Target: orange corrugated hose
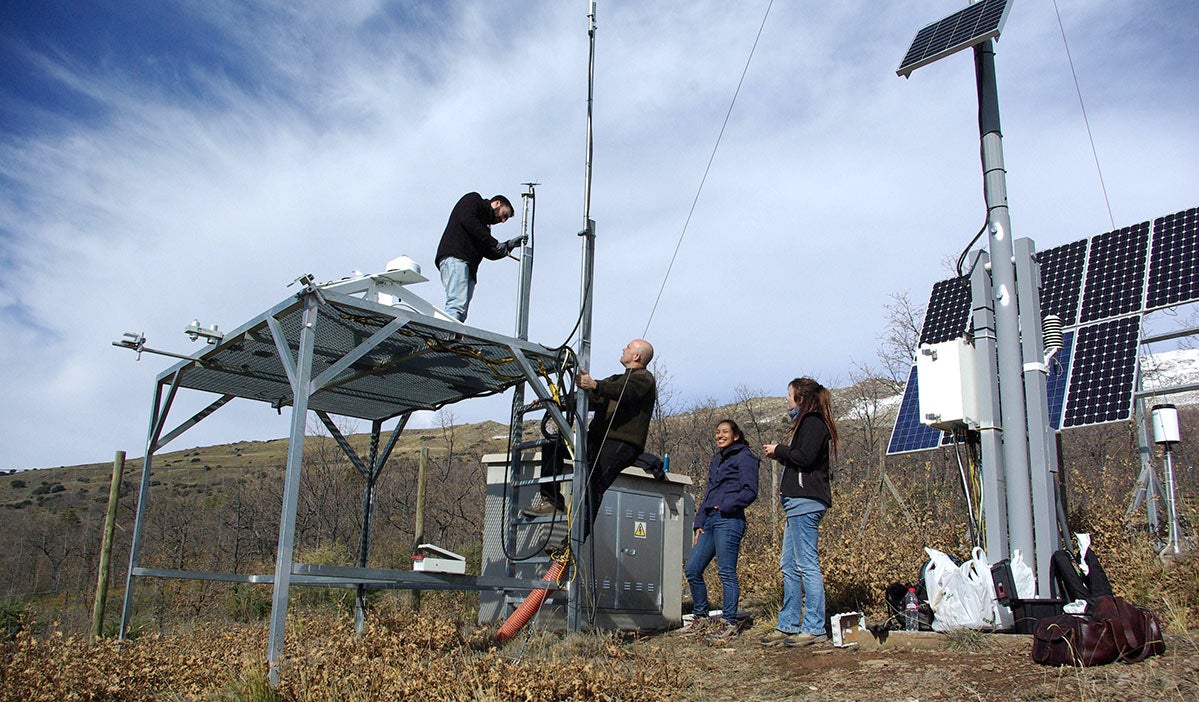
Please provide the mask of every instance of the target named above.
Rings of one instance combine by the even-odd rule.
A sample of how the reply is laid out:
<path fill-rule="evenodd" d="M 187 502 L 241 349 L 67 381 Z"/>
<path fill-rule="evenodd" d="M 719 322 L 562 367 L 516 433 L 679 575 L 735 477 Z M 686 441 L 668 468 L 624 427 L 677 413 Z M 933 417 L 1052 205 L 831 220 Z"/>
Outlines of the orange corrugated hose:
<path fill-rule="evenodd" d="M 497 642 L 501 643 L 516 635 L 532 618 L 537 612 L 547 597 L 550 590 L 542 588 L 532 591 L 501 627 L 496 636 Z M 567 560 L 563 559 L 555 559 L 543 579 L 557 582 L 564 572 Z"/>

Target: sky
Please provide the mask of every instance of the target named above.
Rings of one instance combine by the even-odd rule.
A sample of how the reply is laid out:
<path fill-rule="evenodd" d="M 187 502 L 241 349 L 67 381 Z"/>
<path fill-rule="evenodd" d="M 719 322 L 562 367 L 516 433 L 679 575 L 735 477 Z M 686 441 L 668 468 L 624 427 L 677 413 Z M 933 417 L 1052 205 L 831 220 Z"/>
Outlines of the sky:
<path fill-rule="evenodd" d="M 175 361 L 113 347 L 125 332 L 143 332 L 150 347 L 188 354 L 200 349 L 182 333 L 192 318 L 230 330 L 295 293 L 287 284 L 304 274 L 331 281 L 408 254 L 431 280 L 410 289 L 437 305 L 444 301 L 432 259 L 450 208 L 464 192 L 503 193 L 519 204 L 516 218 L 493 229 L 501 240 L 520 234 L 522 182 L 538 182 L 530 337 L 552 347 L 566 341 L 578 312 L 587 133 L 588 3 L 583 0 L 419 2 L 288 0 L 7 0 L 0 5 L 0 439 L 0 470 L 110 461 L 115 450 L 142 455 L 155 378 Z M 623 344 L 643 335 L 656 346 L 658 367 L 678 404 L 731 401 L 738 387 L 780 397 L 797 374 L 843 385 L 853 364 L 873 364 L 891 294 L 907 292 L 920 305 L 985 219 L 972 53 L 958 53 L 900 78 L 894 73 L 918 29 L 966 5 L 946 0 L 599 2 L 596 17 L 591 214 L 597 225 L 592 374 L 614 374 Z M 1012 229 L 1043 249 L 1199 205 L 1199 5 L 1191 0 L 1014 0 L 995 56 Z M 288 415 L 243 399 L 231 403 L 163 449 L 287 436 Z M 483 262 L 469 324 L 509 334 L 515 326 L 517 262 Z M 440 417 L 420 413 L 409 426 L 505 418 L 505 396 L 458 403 Z M 175 403 L 177 422 L 215 398 L 196 393 Z"/>

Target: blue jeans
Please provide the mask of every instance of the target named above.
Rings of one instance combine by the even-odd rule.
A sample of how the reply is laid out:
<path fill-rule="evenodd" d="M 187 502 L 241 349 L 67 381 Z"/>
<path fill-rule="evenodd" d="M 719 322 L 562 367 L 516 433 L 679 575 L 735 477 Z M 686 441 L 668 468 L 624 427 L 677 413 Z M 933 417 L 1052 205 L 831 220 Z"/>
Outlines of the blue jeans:
<path fill-rule="evenodd" d="M 818 635 L 826 635 L 825 595 L 822 575 L 818 560 L 817 543 L 819 523 L 824 515 L 824 510 L 787 518 L 783 541 L 780 565 L 783 581 L 783 601 L 778 618 L 777 629 L 788 634 L 799 633 Z"/>
<path fill-rule="evenodd" d="M 709 609 L 708 591 L 702 574 L 714 557 L 717 562 L 717 569 L 722 585 L 722 603 L 723 619 L 731 623 L 736 623 L 740 589 L 737 573 L 737 564 L 741 542 L 746 526 L 745 517 L 727 518 L 715 511 L 705 519 L 702 531 L 692 550 L 685 566 L 685 571 L 693 601 L 693 611 L 697 617 L 707 616 Z"/>
<path fill-rule="evenodd" d="M 439 268 L 442 282 L 446 292 L 446 300 L 444 308 L 447 313 L 459 321 L 465 322 L 469 305 L 474 292 L 475 280 L 471 277 L 468 265 L 465 261 L 450 256 L 441 261 Z"/>

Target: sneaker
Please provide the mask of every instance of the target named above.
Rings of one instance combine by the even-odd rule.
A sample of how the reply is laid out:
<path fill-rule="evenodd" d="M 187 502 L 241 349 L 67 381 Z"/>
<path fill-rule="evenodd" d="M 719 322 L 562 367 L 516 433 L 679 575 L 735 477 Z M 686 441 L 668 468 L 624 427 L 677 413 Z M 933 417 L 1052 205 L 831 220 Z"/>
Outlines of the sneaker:
<path fill-rule="evenodd" d="M 529 518 L 550 517 L 562 512 L 564 510 L 549 502 L 543 501 L 535 505 L 522 509 L 521 512 L 525 517 Z"/>
<path fill-rule="evenodd" d="M 738 626 L 734 623 L 728 622 L 727 620 L 721 619 L 713 628 L 706 638 L 710 640 L 723 640 L 731 638 L 737 635 L 738 631 Z"/>
<path fill-rule="evenodd" d="M 675 632 L 677 636 L 694 636 L 708 630 L 710 625 L 710 620 L 708 616 L 705 615 L 701 616 L 696 616 L 686 625 Z"/>
<path fill-rule="evenodd" d="M 759 643 L 765 646 L 773 646 L 782 645 L 789 637 L 793 635 L 776 629 L 768 634 L 759 639 Z"/>
<path fill-rule="evenodd" d="M 785 645 L 789 647 L 801 647 L 828 641 L 827 634 L 815 635 L 802 633 L 798 633 L 787 636 L 785 640 Z"/>

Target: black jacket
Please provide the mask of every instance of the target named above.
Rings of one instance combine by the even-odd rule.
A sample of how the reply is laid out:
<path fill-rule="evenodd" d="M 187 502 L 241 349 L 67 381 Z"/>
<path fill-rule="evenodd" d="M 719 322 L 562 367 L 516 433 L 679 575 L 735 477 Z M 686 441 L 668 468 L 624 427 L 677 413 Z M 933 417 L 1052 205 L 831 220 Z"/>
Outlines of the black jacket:
<path fill-rule="evenodd" d="M 807 413 L 802 419 L 789 445 L 778 444 L 774 454 L 784 467 L 780 491 L 783 497 L 802 497 L 816 500 L 831 508 L 832 504 L 829 476 L 830 462 L 830 434 L 824 421 L 818 413 Z"/>
<path fill-rule="evenodd" d="M 495 215 L 488 201 L 475 191 L 461 197 L 452 210 L 438 247 L 435 259 L 436 267 L 447 257 L 457 258 L 467 263 L 472 281 L 477 279 L 477 270 L 482 258 L 497 260 L 506 256 L 509 251 L 505 245 L 497 241 L 490 233 L 490 225 L 496 223 Z"/>

